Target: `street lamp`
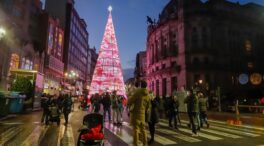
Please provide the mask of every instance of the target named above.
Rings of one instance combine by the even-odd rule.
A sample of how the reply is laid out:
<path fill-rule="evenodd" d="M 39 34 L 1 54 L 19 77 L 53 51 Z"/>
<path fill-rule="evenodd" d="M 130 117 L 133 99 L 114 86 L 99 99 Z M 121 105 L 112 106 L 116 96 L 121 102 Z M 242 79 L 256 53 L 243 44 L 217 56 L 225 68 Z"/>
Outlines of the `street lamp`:
<path fill-rule="evenodd" d="M 2 27 L 0 27 L 0 41 L 6 34 L 6 32 L 4 28 Z"/>

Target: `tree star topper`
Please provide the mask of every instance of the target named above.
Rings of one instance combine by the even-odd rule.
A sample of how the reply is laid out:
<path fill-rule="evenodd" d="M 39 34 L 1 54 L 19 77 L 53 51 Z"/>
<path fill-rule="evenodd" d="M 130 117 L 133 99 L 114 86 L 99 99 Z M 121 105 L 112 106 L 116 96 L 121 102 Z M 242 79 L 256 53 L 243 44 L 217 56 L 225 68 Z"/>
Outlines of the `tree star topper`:
<path fill-rule="evenodd" d="M 112 10 L 113 9 L 111 5 L 108 7 L 108 11 L 111 12 Z"/>

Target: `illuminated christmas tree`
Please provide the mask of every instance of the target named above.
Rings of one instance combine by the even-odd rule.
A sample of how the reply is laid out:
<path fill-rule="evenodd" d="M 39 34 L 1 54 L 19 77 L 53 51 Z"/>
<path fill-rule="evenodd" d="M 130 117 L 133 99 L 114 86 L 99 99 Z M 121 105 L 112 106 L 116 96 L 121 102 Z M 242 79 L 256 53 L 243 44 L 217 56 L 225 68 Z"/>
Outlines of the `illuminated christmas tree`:
<path fill-rule="evenodd" d="M 122 72 L 120 60 L 118 52 L 118 48 L 112 19 L 111 10 L 112 12 L 112 8 L 110 5 L 108 9 L 109 10 L 109 14 L 108 19 L 106 26 L 105 31 L 101 45 L 99 52 L 99 54 L 95 68 L 93 76 L 89 94 L 90 96 L 96 93 L 102 93 L 106 91 L 111 92 L 115 90 L 116 90 L 118 95 L 122 95 L 126 97 L 125 93 L 125 89 Z"/>

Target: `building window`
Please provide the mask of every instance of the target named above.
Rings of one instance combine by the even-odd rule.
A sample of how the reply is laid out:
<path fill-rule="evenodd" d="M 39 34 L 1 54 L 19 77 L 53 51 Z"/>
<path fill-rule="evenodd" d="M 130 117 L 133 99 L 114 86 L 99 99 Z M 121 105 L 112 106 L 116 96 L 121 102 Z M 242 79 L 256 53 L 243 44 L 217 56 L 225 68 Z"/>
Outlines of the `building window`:
<path fill-rule="evenodd" d="M 204 57 L 204 64 L 209 64 L 209 58 L 208 57 Z"/>
<path fill-rule="evenodd" d="M 198 33 L 196 28 L 195 26 L 192 30 L 191 39 L 192 49 L 194 49 L 198 47 Z"/>
<path fill-rule="evenodd" d="M 248 62 L 247 64 L 248 68 L 253 68 L 254 66 L 252 62 Z"/>
<path fill-rule="evenodd" d="M 176 91 L 177 91 L 177 77 L 171 77 L 171 92 Z"/>
<path fill-rule="evenodd" d="M 18 69 L 19 67 L 19 56 L 16 54 L 12 54 L 11 57 L 10 66 L 10 70 L 14 69 Z"/>
<path fill-rule="evenodd" d="M 247 52 L 251 52 L 252 50 L 252 48 L 251 41 L 247 40 L 245 42 L 245 49 Z"/>
<path fill-rule="evenodd" d="M 203 27 L 202 30 L 202 37 L 203 49 L 207 49 L 207 44 L 208 38 L 207 31 L 206 27 Z"/>
<path fill-rule="evenodd" d="M 198 82 L 199 81 L 201 77 L 200 74 L 195 74 L 194 77 L 194 82 Z"/>
<path fill-rule="evenodd" d="M 156 96 L 159 96 L 159 80 L 156 80 Z"/>
<path fill-rule="evenodd" d="M 24 58 L 22 58 L 22 63 L 21 68 L 24 69 L 28 70 L 32 70 L 33 66 L 33 62 L 31 60 Z"/>
<path fill-rule="evenodd" d="M 193 60 L 193 62 L 191 63 L 196 64 L 200 64 L 200 61 L 198 57 L 194 57 Z"/>
<path fill-rule="evenodd" d="M 162 80 L 162 95 L 164 98 L 167 94 L 167 80 L 168 79 L 164 78 Z"/>

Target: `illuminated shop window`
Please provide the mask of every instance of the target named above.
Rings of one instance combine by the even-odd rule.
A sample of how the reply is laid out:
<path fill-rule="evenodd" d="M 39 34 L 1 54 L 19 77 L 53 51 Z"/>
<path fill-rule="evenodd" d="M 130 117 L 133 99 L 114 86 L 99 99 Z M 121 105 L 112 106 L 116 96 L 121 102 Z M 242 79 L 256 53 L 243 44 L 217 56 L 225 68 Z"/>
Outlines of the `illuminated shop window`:
<path fill-rule="evenodd" d="M 13 69 L 18 69 L 19 67 L 19 56 L 16 54 L 12 54 L 11 57 L 10 66 L 10 70 Z"/>
<path fill-rule="evenodd" d="M 247 52 L 251 52 L 252 50 L 252 46 L 251 41 L 247 40 L 245 42 L 245 48 Z"/>

